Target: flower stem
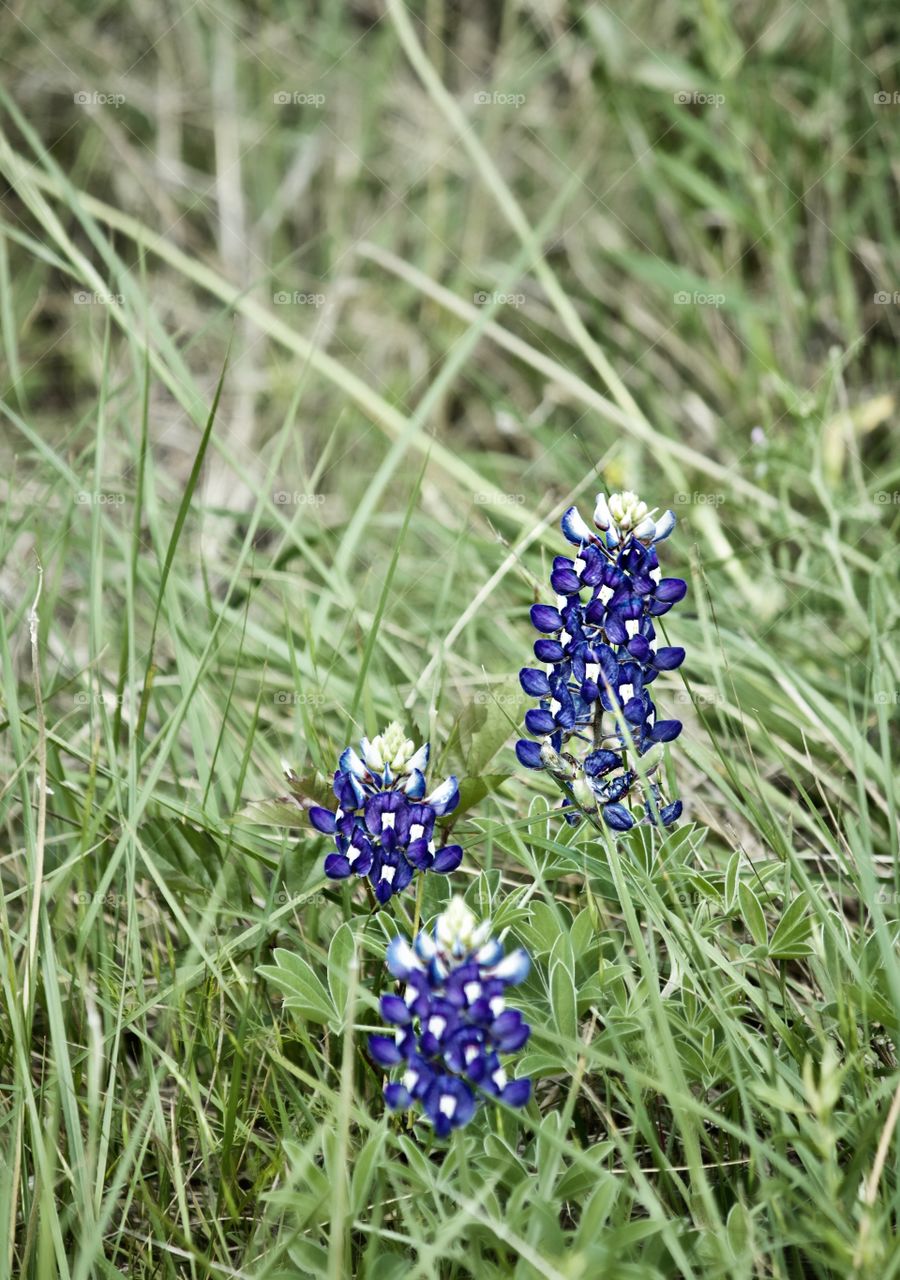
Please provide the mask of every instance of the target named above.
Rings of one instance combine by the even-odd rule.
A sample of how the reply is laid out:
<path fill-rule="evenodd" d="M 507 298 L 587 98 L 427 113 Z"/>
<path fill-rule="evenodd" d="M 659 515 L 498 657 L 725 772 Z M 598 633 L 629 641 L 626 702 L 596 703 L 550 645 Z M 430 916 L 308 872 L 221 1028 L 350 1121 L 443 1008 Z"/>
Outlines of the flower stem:
<path fill-rule="evenodd" d="M 424 874 L 420 873 L 418 877 L 415 906 L 412 938 L 412 942 L 418 936 L 424 887 Z"/>

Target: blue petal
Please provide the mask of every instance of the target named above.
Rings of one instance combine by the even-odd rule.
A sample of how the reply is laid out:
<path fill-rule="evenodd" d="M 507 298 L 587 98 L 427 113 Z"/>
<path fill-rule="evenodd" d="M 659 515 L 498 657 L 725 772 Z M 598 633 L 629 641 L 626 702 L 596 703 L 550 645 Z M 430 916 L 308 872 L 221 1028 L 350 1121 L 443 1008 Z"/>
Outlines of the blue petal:
<path fill-rule="evenodd" d="M 423 965 L 413 948 L 407 940 L 401 936 L 396 936 L 388 945 L 386 952 L 386 962 L 388 970 L 393 976 L 403 980 L 407 979 L 413 972 L 423 972 Z"/>
<path fill-rule="evenodd" d="M 536 630 L 545 633 L 552 634 L 562 629 L 563 621 L 561 613 L 553 606 L 542 604 L 536 604 L 531 607 L 530 614 L 531 621 Z"/>
<path fill-rule="evenodd" d="M 562 567 L 552 571 L 550 579 L 551 586 L 559 595 L 572 595 L 580 592 L 582 585 L 581 581 L 573 569 Z"/>
<path fill-rule="evenodd" d="M 683 647 L 670 646 L 661 648 L 652 656 L 652 665 L 659 670 L 671 670 L 676 668 L 684 661 L 685 651 Z"/>
<path fill-rule="evenodd" d="M 601 749 L 591 752 L 584 760 L 583 765 L 584 773 L 590 777 L 602 776 L 620 763 L 619 753 L 607 750 Z"/>
<path fill-rule="evenodd" d="M 524 980 L 530 970 L 530 959 L 527 952 L 522 948 L 518 948 L 506 956 L 490 969 L 490 976 L 500 980 L 509 985 L 515 985 Z"/>
<path fill-rule="evenodd" d="M 425 803 L 429 805 L 438 816 L 443 815 L 456 807 L 459 797 L 458 779 L 452 774 L 448 779 L 437 787 L 426 799 Z"/>
<path fill-rule="evenodd" d="M 581 516 L 576 506 L 570 506 L 563 515 L 561 519 L 561 528 L 564 535 L 573 544 L 580 545 L 594 540 L 596 536 Z"/>
<path fill-rule="evenodd" d="M 681 815 L 683 811 L 683 805 L 681 800 L 676 800 L 661 809 L 659 814 L 661 822 L 666 826 L 676 821 Z"/>
<path fill-rule="evenodd" d="M 603 806 L 602 813 L 608 826 L 614 830 L 623 831 L 630 829 L 634 825 L 634 820 L 631 814 L 622 804 L 611 803 Z"/>
<path fill-rule="evenodd" d="M 332 853 L 327 856 L 324 861 L 324 872 L 329 878 L 336 879 L 341 879 L 346 878 L 351 875 L 352 871 L 349 861 L 346 855 L 341 853 Z"/>
<path fill-rule="evenodd" d="M 407 1025 L 411 1020 L 411 1013 L 405 1001 L 395 994 L 383 994 L 380 1000 L 380 1010 L 385 1021 L 397 1025 Z"/>
<path fill-rule="evenodd" d="M 536 735 L 547 735 L 553 733 L 556 727 L 553 715 L 548 710 L 540 709 L 531 709 L 525 715 L 525 726 L 527 731 Z"/>
<path fill-rule="evenodd" d="M 536 658 L 540 661 L 550 663 L 556 663 L 562 661 L 565 655 L 564 647 L 557 640 L 547 638 L 537 640 L 533 647 Z"/>
<path fill-rule="evenodd" d="M 511 1107 L 522 1107 L 529 1102 L 531 1095 L 531 1081 L 526 1077 L 509 1082 L 504 1088 L 500 1095 L 502 1102 Z"/>
<path fill-rule="evenodd" d="M 426 782 L 424 773 L 416 767 L 411 773 L 409 778 L 404 786 L 404 791 L 406 795 L 412 799 L 419 799 L 424 795 L 426 787 Z"/>
<path fill-rule="evenodd" d="M 390 1082 L 385 1085 L 384 1094 L 386 1105 L 392 1110 L 408 1109 L 412 1104 L 413 1100 L 411 1093 L 400 1083 Z"/>
<path fill-rule="evenodd" d="M 680 601 L 685 595 L 687 591 L 687 585 L 684 580 L 677 578 L 664 578 L 657 584 L 655 594 L 656 600 L 672 603 Z"/>
<path fill-rule="evenodd" d="M 352 747 L 347 747 L 342 753 L 339 760 L 340 770 L 344 773 L 348 773 L 362 780 L 370 777 L 369 771 L 361 758 Z"/>
<path fill-rule="evenodd" d="M 519 673 L 520 684 L 524 691 L 531 696 L 538 697 L 549 696 L 551 689 L 547 675 L 539 670 L 530 668 L 522 668 Z"/>
<path fill-rule="evenodd" d="M 682 732 L 682 723 L 675 719 L 656 721 L 656 723 L 649 731 L 648 735 L 651 741 L 656 742 L 666 742 L 674 739 Z"/>
<path fill-rule="evenodd" d="M 413 755 L 408 762 L 406 767 L 408 771 L 413 771 L 417 770 L 423 773 L 426 771 L 430 755 L 430 743 L 426 742 Z"/>
<path fill-rule="evenodd" d="M 661 541 L 669 537 L 673 531 L 676 525 L 676 517 L 674 511 L 668 509 L 656 522 L 655 533 L 653 539 L 654 543 Z"/>
<path fill-rule="evenodd" d="M 540 744 L 536 742 L 524 739 L 517 740 L 515 749 L 518 760 L 524 767 L 537 770 L 543 769 Z"/>
<path fill-rule="evenodd" d="M 374 1034 L 369 1036 L 369 1053 L 376 1062 L 383 1067 L 395 1066 L 404 1061 L 404 1056 L 399 1046 L 392 1037 Z"/>
<path fill-rule="evenodd" d="M 437 851 L 430 869 L 435 872 L 446 874 L 456 869 L 462 861 L 463 853 L 461 846 L 455 845 L 450 845 L 442 848 Z"/>
<path fill-rule="evenodd" d="M 334 834 L 336 827 L 336 816 L 334 812 L 318 806 L 312 806 L 309 811 L 309 816 L 311 824 L 318 830 L 326 834 Z"/>

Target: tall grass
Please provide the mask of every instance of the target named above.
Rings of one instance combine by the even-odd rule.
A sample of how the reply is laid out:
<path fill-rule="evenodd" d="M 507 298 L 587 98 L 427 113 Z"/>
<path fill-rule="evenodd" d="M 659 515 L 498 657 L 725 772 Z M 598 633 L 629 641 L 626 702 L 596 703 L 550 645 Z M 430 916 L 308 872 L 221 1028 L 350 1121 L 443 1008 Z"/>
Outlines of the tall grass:
<path fill-rule="evenodd" d="M 414 1277 L 897 1276 L 898 1073 L 897 557 L 900 463 L 895 427 L 897 42 L 889 9 L 793 6 L 473 6 L 248 6 L 9 9 L 0 120 L 0 343 L 5 503 L 0 533 L 4 849 L 0 858 L 0 1277 Z M 482 781 L 457 830 L 467 854 L 457 880 L 535 959 L 521 1002 L 534 1029 L 524 1063 L 537 1085 L 526 1111 L 486 1113 L 446 1145 L 386 1114 L 364 1036 L 380 1021 L 373 995 L 396 920 L 322 878 L 323 843 L 296 814 L 256 804 L 283 792 L 282 759 L 317 789 L 346 742 L 397 717 L 433 742 L 439 766 Z M 691 586 L 668 636 L 689 658 L 659 685 L 661 706 L 687 725 L 668 763 L 687 808 L 678 831 L 606 841 L 560 822 L 550 785 L 518 770 L 511 747 L 523 709 L 514 673 L 529 659 L 528 608 L 560 543 L 555 520 L 572 498 L 624 485 L 681 516 L 667 561 Z M 426 919 L 450 892 L 441 882 L 426 886 Z"/>

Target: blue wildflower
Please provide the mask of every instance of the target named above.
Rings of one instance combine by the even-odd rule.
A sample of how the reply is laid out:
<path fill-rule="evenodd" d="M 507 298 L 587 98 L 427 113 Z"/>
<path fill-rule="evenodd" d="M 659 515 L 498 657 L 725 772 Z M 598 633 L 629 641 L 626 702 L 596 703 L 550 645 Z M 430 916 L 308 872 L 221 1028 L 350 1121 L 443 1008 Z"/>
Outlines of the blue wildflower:
<path fill-rule="evenodd" d="M 492 1097 L 513 1107 L 525 1106 L 531 1095 L 531 1081 L 526 1078 L 508 1080 L 500 1056 L 517 1052 L 526 1042 L 531 1032 L 520 1011 L 506 1006 L 505 989 L 524 980 L 531 962 L 522 948 L 505 955 L 501 942 L 490 937 L 490 921 L 478 926 L 462 898 L 455 896 L 430 932 L 420 932 L 413 945 L 397 936 L 387 948 L 387 965 L 394 977 L 404 984 L 403 994 L 383 994 L 380 1006 L 384 1020 L 395 1029 L 392 1035 L 370 1035 L 368 1050 L 376 1063 L 387 1070 L 402 1066 L 400 1077 L 385 1084 L 384 1095 L 388 1106 L 395 1111 L 420 1106 L 439 1138 L 468 1123 L 481 1099 Z"/>
<path fill-rule="evenodd" d="M 557 594 L 556 604 L 534 604 L 530 621 L 540 634 L 533 651 L 546 670 L 527 667 L 520 672 L 521 687 L 539 702 L 525 717 L 525 729 L 541 742 L 520 739 L 515 750 L 524 767 L 549 770 L 575 802 L 566 817 L 577 822 L 582 813 L 598 813 L 613 830 L 628 830 L 636 821 L 672 824 L 682 813 L 681 801 L 665 802 L 656 783 L 648 783 L 639 819 L 624 802 L 662 763 L 659 744 L 674 740 L 683 728 L 677 719 L 659 719 L 649 689 L 660 672 L 676 669 L 686 657 L 682 647 L 657 646 L 653 620 L 667 613 L 688 591 L 684 580 L 662 577 L 656 548 L 675 528 L 675 515 L 670 510 L 658 517 L 633 492 L 597 496 L 593 529 L 572 506 L 561 519 L 562 534 L 578 549 L 573 558 L 559 556 L 554 559 L 549 583 Z M 567 749 L 581 742 L 584 749 L 580 760 Z"/>
<path fill-rule="evenodd" d="M 334 836 L 335 851 L 325 857 L 324 873 L 334 880 L 355 875 L 368 877 L 378 901 L 383 904 L 409 885 L 416 871 L 452 872 L 462 861 L 462 848 L 457 845 L 436 846 L 435 820 L 455 808 L 459 799 L 458 781 L 452 776 L 426 796 L 426 773 L 430 749 L 427 743 L 417 749 L 396 721 L 372 740 L 362 739 L 359 754 L 350 746 L 342 753 L 332 786 L 338 803 L 335 811 L 316 806 L 310 809 L 309 817 L 316 830 Z"/>

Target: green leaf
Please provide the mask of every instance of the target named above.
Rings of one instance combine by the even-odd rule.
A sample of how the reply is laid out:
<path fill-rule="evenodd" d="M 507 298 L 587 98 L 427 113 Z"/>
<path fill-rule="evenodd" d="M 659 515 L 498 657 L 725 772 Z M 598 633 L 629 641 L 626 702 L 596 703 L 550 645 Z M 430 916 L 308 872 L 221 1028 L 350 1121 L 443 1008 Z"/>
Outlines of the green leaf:
<path fill-rule="evenodd" d="M 743 882 L 739 886 L 739 898 L 743 918 L 755 942 L 763 947 L 767 942 L 768 936 L 765 918 L 761 905 L 756 895 L 747 883 Z"/>
<path fill-rule="evenodd" d="M 737 900 L 738 878 L 742 853 L 738 851 L 732 855 L 725 872 L 724 889 L 724 903 L 725 911 L 730 914 L 734 910 Z"/>
<path fill-rule="evenodd" d="M 789 904 L 773 933 L 769 946 L 769 955 L 774 958 L 796 958 L 810 953 L 812 949 L 806 941 L 812 930 L 813 925 L 812 918 L 806 913 L 809 903 L 808 896 L 804 891 Z"/>
<path fill-rule="evenodd" d="M 355 937 L 349 924 L 345 922 L 339 926 L 332 939 L 328 954 L 328 985 L 335 1008 L 343 1021 L 345 1016 L 349 978 L 349 969 L 355 953 Z"/>
<path fill-rule="evenodd" d="M 453 736 L 455 752 L 462 762 L 464 775 L 477 777 L 483 774 L 487 766 L 517 728 L 530 701 L 520 688 L 517 677 L 511 677 L 501 683 L 493 685 L 464 708 L 457 722 Z"/>
<path fill-rule="evenodd" d="M 324 1024 L 336 1024 L 338 1020 L 334 1004 L 328 992 L 309 964 L 300 957 L 284 948 L 275 950 L 276 965 L 260 966 L 257 971 L 265 980 L 270 982 L 282 992 L 287 1007 L 302 1014 L 307 1020 Z"/>
<path fill-rule="evenodd" d="M 307 810 L 293 796 L 268 799 L 248 801 L 231 821 L 238 824 L 242 819 L 247 823 L 259 825 L 273 825 L 305 828 L 312 834 L 318 834 L 310 826 Z"/>
<path fill-rule="evenodd" d="M 571 1039 L 576 1039 L 578 1031 L 577 1000 L 573 975 L 565 963 L 557 960 L 552 966 L 550 972 L 550 993 L 553 1012 L 556 1025 L 561 1034 Z"/>

